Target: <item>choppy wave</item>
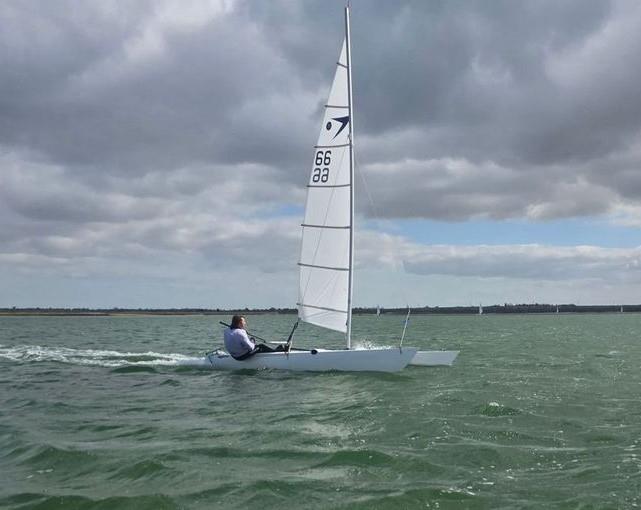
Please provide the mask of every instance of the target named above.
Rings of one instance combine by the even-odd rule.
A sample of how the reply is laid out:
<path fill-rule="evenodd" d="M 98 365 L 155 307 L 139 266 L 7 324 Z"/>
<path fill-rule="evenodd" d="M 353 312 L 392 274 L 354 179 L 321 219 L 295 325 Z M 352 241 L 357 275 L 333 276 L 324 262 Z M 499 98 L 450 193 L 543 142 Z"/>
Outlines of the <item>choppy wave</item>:
<path fill-rule="evenodd" d="M 486 404 L 483 404 L 477 407 L 477 410 L 479 414 L 492 417 L 511 416 L 521 414 L 520 410 L 509 406 L 503 405 L 497 402 L 492 401 Z"/>
<path fill-rule="evenodd" d="M 176 353 L 160 353 L 151 351 L 145 352 L 122 352 L 110 350 L 82 349 L 77 349 L 61 347 L 47 347 L 36 345 L 25 345 L 9 347 L 0 345 L 0 358 L 16 362 L 56 362 L 80 365 L 102 366 L 112 368 L 130 366 L 171 366 L 200 365 L 203 359 Z"/>

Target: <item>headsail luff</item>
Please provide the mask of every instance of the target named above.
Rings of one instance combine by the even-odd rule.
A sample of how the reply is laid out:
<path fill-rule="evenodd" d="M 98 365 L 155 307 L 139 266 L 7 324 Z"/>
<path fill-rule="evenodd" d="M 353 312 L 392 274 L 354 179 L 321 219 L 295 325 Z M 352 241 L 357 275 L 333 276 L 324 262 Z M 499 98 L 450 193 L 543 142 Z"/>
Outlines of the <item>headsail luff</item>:
<path fill-rule="evenodd" d="M 349 16 L 346 8 L 346 38 L 342 47 L 313 158 L 313 164 L 309 182 L 301 246 L 298 315 L 304 321 L 330 329 L 347 333 L 349 346 L 349 335 L 351 319 L 351 298 L 353 255 L 353 211 L 352 118 L 349 61 Z"/>

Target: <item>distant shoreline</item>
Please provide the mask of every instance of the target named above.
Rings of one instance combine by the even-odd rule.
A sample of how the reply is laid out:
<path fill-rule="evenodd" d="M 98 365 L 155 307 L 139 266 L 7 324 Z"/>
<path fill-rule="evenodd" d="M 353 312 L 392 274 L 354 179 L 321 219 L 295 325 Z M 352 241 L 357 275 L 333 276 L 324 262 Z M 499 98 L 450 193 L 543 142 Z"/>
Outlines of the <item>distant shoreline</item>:
<path fill-rule="evenodd" d="M 74 308 L 19 308 L 0 308 L 0 317 L 43 316 L 109 317 L 164 316 L 194 316 L 242 314 L 246 315 L 267 314 L 283 314 L 290 315 L 298 313 L 296 309 L 288 308 L 248 309 L 239 310 L 235 309 L 126 309 L 122 308 L 104 309 Z M 533 314 L 604 313 L 626 313 L 641 312 L 641 304 L 629 305 L 582 305 L 566 304 L 562 305 L 540 304 L 506 304 L 483 306 L 483 314 Z M 479 306 L 469 306 L 438 307 L 418 307 L 412 308 L 412 315 L 479 315 Z M 407 314 L 407 308 L 380 308 L 380 314 Z M 353 313 L 357 315 L 369 315 L 377 313 L 377 308 L 368 307 L 366 308 L 354 308 Z"/>

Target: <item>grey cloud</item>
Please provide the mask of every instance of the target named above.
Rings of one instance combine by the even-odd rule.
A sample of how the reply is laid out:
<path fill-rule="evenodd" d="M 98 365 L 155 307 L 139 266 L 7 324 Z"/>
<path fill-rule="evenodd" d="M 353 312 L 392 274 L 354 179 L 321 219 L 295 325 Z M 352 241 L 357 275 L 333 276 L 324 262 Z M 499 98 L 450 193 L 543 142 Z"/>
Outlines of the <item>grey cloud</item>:
<path fill-rule="evenodd" d="M 629 157 L 611 156 L 593 160 L 588 164 L 571 163 L 543 166 L 525 166 L 518 168 L 509 165 L 503 166 L 490 162 L 475 163 L 464 159 L 428 159 L 424 160 L 404 159 L 360 166 L 360 171 L 365 177 L 376 207 L 371 209 L 365 190 L 358 190 L 359 209 L 364 215 L 381 218 L 430 218 L 448 221 L 463 221 L 470 218 L 506 219 L 513 218 L 526 218 L 534 221 L 587 216 L 609 215 L 624 202 L 635 203 L 639 180 Z M 374 142 L 367 140 L 369 146 Z"/>
<path fill-rule="evenodd" d="M 8 3 L 0 15 L 14 28 L 4 34 L 3 68 L 10 70 L 0 89 L 0 137 L 4 145 L 37 151 L 57 163 L 80 168 L 81 173 L 119 172 L 131 175 L 153 170 L 171 170 L 177 166 L 199 162 L 261 162 L 280 167 L 289 154 L 276 148 L 298 133 L 300 108 L 295 112 L 285 106 L 287 97 L 299 94 L 296 76 L 285 60 L 271 48 L 265 33 L 233 11 L 213 16 L 204 23 L 195 25 L 188 30 L 149 28 L 158 10 L 171 3 L 150 3 L 147 10 L 135 8 L 93 20 L 90 28 L 88 22 L 97 7 L 92 4 L 72 4 L 72 11 L 81 13 L 69 19 L 57 15 L 60 5 L 43 4 L 41 9 L 30 9 L 31 3 Z M 261 108 L 243 114 L 252 104 L 260 104 Z M 35 46 L 27 51 L 31 39 Z"/>
<path fill-rule="evenodd" d="M 38 2 L 7 2 L 0 14 L 11 28 L 3 33 L 3 67 L 9 69 L 0 91 L 0 137 L 5 145 L 27 147 L 69 167 L 78 167 L 82 176 L 119 172 L 129 175 L 203 162 L 259 162 L 283 170 L 282 178 L 302 184 L 301 162 L 307 161 L 317 126 L 316 110 L 329 83 L 342 31 L 341 8 L 331 9 L 324 2 L 249 2 L 218 13 L 204 2 L 186 27 L 165 21 L 161 15 L 172 4 L 153 2 L 109 8 L 91 4 L 69 4 L 69 9 Z M 417 2 L 356 4 L 353 9 L 357 136 L 375 137 L 378 144 L 398 130 L 417 129 L 422 140 L 402 144 L 403 156 L 416 159 L 463 158 L 474 162 L 493 161 L 526 174 L 534 166 L 586 160 L 623 147 L 641 126 L 635 83 L 639 81 L 637 67 L 629 64 L 640 46 L 639 11 L 633 2 L 574 1 L 522 5 L 511 2 L 433 3 Z M 596 41 L 598 58 L 592 66 L 587 49 Z M 368 162 L 382 156 L 362 150 L 359 157 Z M 608 30 L 624 32 L 615 38 Z"/>
<path fill-rule="evenodd" d="M 299 231 L 277 215 L 278 207 L 301 207 L 320 117 L 319 109 L 326 97 L 342 35 L 342 6 L 319 2 L 257 1 L 188 3 L 145 1 L 133 4 L 26 1 L 9 0 L 0 4 L 0 149 L 0 239 L 6 256 L 65 259 L 170 254 L 193 255 L 208 264 L 258 265 L 264 271 L 281 271 L 297 258 Z M 640 164 L 641 102 L 637 101 L 641 70 L 635 63 L 641 47 L 641 9 L 635 1 L 450 2 L 380 1 L 353 4 L 356 157 L 377 205 L 371 212 L 359 186 L 359 213 L 382 218 L 425 218 L 445 220 L 524 218 L 539 220 L 609 214 L 624 206 L 633 211 L 641 195 Z M 415 259 L 414 269 L 425 268 L 424 260 Z"/>
<path fill-rule="evenodd" d="M 5 126 L 0 132 L 6 142 L 27 145 L 66 163 L 91 164 L 98 160 L 131 172 L 190 160 L 251 161 L 290 166 L 296 159 L 274 148 L 295 136 L 294 146 L 309 146 L 314 135 L 302 136 L 300 126 L 313 130 L 310 116 L 316 104 L 298 100 L 305 91 L 327 87 L 342 27 L 340 9 L 329 9 L 321 1 L 301 4 L 246 2 L 187 31 L 157 29 L 160 49 L 145 59 L 131 57 L 133 43 L 144 47 L 145 28 L 163 4 L 104 13 L 91 4 L 73 6 L 75 15 L 66 20 L 51 8 L 29 9 L 30 3 L 9 3 L 4 14 L 15 26 L 4 37 L 9 75 L 2 95 Z M 448 134 L 413 150 L 428 150 L 431 157 L 455 156 L 471 159 L 548 161 L 586 156 L 614 147 L 622 138 L 616 131 L 618 113 L 628 115 L 619 131 L 639 121 L 629 107 L 635 69 L 615 59 L 597 91 L 587 82 L 565 90 L 551 79 L 545 67 L 548 60 L 569 55 L 619 12 L 604 2 L 545 2 L 532 7 L 512 3 L 430 4 L 412 1 L 401 5 L 380 2 L 354 6 L 355 83 L 357 87 L 358 127 L 363 134 L 383 134 L 410 125 Z M 101 30 L 88 29 L 91 17 Z M 639 44 L 631 37 L 628 52 Z M 35 46 L 23 57 L 32 38 Z"/>

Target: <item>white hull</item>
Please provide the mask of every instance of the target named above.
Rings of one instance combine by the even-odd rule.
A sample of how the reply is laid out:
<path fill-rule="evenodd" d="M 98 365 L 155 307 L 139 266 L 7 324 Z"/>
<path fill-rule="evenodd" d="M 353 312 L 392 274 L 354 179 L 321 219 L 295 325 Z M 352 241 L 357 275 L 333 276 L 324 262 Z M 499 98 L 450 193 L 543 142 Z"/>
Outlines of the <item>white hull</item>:
<path fill-rule="evenodd" d="M 409 364 L 417 366 L 451 366 L 458 355 L 460 351 L 418 351 L 412 359 Z"/>
<path fill-rule="evenodd" d="M 292 351 L 288 354 L 280 352 L 257 354 L 244 361 L 238 361 L 222 351 L 211 353 L 198 365 L 204 368 L 227 370 L 258 369 L 279 369 L 295 371 L 363 371 L 396 372 L 401 370 L 408 365 L 418 352 L 414 347 L 403 348 L 360 350 L 328 350 L 316 349 L 308 351 Z"/>

